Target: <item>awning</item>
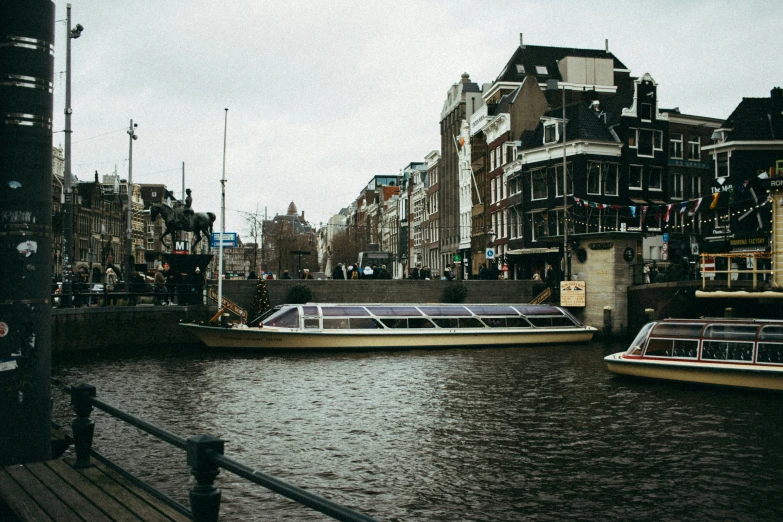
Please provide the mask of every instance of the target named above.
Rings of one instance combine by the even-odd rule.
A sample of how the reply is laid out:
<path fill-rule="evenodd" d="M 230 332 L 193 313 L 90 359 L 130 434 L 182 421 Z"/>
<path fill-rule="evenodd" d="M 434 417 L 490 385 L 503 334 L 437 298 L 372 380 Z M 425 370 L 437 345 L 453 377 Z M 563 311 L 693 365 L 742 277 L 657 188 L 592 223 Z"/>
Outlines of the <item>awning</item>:
<path fill-rule="evenodd" d="M 510 250 L 506 251 L 506 255 L 528 255 L 537 254 L 558 253 L 560 248 L 554 247 L 547 248 L 543 247 L 541 248 L 534 248 L 520 249 Z"/>
<path fill-rule="evenodd" d="M 629 198 L 630 200 L 631 201 L 638 204 L 647 204 L 647 201 L 643 199 L 631 198 Z"/>

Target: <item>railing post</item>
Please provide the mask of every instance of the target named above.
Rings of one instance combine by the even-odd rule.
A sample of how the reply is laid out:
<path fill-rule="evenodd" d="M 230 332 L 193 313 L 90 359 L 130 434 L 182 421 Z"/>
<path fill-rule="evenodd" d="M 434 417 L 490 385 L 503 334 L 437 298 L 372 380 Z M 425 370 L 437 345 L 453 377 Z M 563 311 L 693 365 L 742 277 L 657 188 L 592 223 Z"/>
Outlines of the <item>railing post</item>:
<path fill-rule="evenodd" d="M 187 439 L 187 463 L 191 468 L 191 473 L 198 482 L 190 492 L 191 510 L 194 522 L 217 522 L 218 518 L 221 498 L 221 491 L 212 484 L 219 473 L 219 468 L 210 457 L 210 453 L 214 452 L 222 455 L 224 451 L 224 440 L 207 435 L 198 435 Z"/>
<path fill-rule="evenodd" d="M 95 423 L 89 417 L 93 409 L 91 402 L 91 398 L 96 396 L 96 388 L 90 384 L 80 383 L 71 388 L 70 392 L 72 405 L 77 417 L 72 423 L 72 429 L 76 454 L 76 460 L 74 467 L 78 469 L 91 467 L 90 454 L 93 440 Z"/>

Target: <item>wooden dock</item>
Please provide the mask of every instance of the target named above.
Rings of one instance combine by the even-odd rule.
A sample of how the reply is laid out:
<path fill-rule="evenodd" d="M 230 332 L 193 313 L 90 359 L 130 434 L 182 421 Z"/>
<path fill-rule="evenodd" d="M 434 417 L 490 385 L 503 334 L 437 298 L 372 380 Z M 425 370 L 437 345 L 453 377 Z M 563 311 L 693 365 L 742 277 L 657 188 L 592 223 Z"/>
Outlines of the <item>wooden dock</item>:
<path fill-rule="evenodd" d="M 39 521 L 158 521 L 162 522 L 177 521 L 192 521 L 190 517 L 100 460 L 93 457 L 92 466 L 82 469 L 73 468 L 75 457 L 66 457 L 48 461 L 9 466 L 0 468 L 0 520 Z"/>

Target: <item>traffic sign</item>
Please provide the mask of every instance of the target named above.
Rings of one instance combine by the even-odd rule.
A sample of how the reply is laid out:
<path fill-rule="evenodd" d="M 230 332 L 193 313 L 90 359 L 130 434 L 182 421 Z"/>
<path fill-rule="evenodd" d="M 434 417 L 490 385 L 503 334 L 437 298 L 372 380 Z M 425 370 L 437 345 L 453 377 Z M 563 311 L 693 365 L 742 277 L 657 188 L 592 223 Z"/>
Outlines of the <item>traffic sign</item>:
<path fill-rule="evenodd" d="M 237 233 L 227 232 L 222 234 L 222 242 L 221 239 L 221 233 L 213 232 L 211 235 L 211 247 L 215 248 L 219 247 L 221 242 L 223 247 L 235 248 L 237 245 Z"/>
<path fill-rule="evenodd" d="M 486 259 L 491 260 L 495 258 L 495 252 L 494 248 L 487 248 L 485 254 Z"/>
<path fill-rule="evenodd" d="M 663 242 L 668 242 L 669 240 L 669 235 L 668 233 L 664 233 L 663 236 Z"/>

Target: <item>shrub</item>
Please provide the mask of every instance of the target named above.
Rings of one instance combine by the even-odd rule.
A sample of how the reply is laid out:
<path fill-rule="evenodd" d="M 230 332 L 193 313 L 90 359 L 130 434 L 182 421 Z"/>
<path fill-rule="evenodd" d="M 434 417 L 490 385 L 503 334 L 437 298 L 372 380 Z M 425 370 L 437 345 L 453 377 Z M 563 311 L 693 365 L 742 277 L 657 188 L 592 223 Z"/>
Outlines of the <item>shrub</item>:
<path fill-rule="evenodd" d="M 468 292 L 467 286 L 462 283 L 449 283 L 444 291 L 443 300 L 446 303 L 462 303 L 467 296 Z"/>
<path fill-rule="evenodd" d="M 296 284 L 287 292 L 285 302 L 288 304 L 304 304 L 313 300 L 313 292 L 308 286 L 301 284 Z"/>

